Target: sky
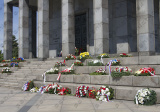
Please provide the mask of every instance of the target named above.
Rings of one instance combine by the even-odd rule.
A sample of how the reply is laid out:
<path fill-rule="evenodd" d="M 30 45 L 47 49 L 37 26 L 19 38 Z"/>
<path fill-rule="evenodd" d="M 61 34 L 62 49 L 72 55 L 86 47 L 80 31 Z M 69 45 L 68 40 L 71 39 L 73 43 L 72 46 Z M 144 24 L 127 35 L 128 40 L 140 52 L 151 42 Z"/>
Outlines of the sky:
<path fill-rule="evenodd" d="M 3 50 L 3 46 L 2 48 L 3 44 L 4 32 L 4 0 L 0 0 L 0 50 Z M 19 32 L 18 34 L 19 29 L 18 31 L 19 21 L 19 17 L 18 19 L 19 15 L 19 8 L 17 7 L 13 7 L 13 35 L 15 35 L 18 40 L 18 36 Z"/>

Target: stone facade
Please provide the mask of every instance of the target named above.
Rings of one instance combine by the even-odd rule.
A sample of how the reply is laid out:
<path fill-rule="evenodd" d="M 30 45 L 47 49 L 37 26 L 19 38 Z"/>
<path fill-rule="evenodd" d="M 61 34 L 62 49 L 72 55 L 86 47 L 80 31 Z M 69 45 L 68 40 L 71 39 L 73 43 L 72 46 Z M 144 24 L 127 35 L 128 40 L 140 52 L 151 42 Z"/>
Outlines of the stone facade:
<path fill-rule="evenodd" d="M 17 1 L 13 0 L 4 0 L 4 59 L 10 59 L 12 56 L 12 50 L 11 44 L 12 45 L 11 39 L 12 35 L 12 22 L 13 14 L 12 7 L 15 6 L 19 7 L 19 57 L 30 58 L 36 58 L 38 53 L 38 58 L 42 59 L 56 57 L 60 53 L 61 49 L 64 57 L 69 54 L 74 54 L 75 50 L 76 43 L 80 42 L 75 42 L 76 38 L 82 39 L 79 45 L 85 46 L 87 51 L 92 55 L 97 55 L 104 52 L 112 54 L 127 53 L 135 53 L 138 55 L 152 55 L 160 52 L 159 21 L 159 0 L 33 0 L 21 0 Z M 77 22 L 75 18 L 82 20 Z M 39 47 L 36 49 L 37 45 Z M 38 29 L 38 32 L 35 30 Z"/>

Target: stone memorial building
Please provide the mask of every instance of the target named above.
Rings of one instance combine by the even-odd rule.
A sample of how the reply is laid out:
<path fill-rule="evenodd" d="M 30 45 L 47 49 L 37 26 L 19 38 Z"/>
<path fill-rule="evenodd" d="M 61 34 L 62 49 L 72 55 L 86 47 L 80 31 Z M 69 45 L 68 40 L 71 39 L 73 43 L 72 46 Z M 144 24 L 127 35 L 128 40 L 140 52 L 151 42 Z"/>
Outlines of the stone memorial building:
<path fill-rule="evenodd" d="M 8 59 L 12 58 L 12 42 L 13 10 L 13 6 L 19 7 L 19 57 L 30 58 L 38 58 L 42 59 L 56 57 L 62 49 L 63 56 L 75 53 L 75 46 L 83 51 L 88 51 L 92 55 L 98 55 L 102 53 L 116 54 L 123 53 L 136 53 L 139 55 L 151 55 L 158 54 L 160 51 L 159 23 L 159 0 L 4 0 L 4 59 Z"/>

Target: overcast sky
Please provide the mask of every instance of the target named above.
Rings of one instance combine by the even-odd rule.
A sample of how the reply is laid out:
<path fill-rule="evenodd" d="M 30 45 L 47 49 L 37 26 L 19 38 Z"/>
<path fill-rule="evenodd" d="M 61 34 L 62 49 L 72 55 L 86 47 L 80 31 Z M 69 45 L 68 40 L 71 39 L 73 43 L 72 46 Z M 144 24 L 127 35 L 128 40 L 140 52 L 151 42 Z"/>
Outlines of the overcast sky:
<path fill-rule="evenodd" d="M 4 32 L 4 0 L 0 0 L 0 50 L 4 49 L 2 48 L 3 44 Z M 19 21 L 18 23 L 19 19 L 18 21 L 19 17 L 18 19 L 19 15 L 19 9 L 17 7 L 13 7 L 13 35 L 15 35 L 18 40 L 18 36 L 19 32 L 18 34 L 18 29 Z"/>

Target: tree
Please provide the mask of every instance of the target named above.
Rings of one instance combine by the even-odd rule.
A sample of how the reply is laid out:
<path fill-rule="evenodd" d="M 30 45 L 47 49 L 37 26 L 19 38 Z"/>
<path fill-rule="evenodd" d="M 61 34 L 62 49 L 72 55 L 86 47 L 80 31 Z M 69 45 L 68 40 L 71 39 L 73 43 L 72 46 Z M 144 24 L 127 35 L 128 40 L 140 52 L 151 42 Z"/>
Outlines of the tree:
<path fill-rule="evenodd" d="M 1 50 L 0 51 L 0 61 L 4 60 L 3 59 L 3 54 Z"/>
<path fill-rule="evenodd" d="M 12 57 L 18 58 L 18 41 L 17 43 L 18 39 L 17 41 L 16 38 L 13 34 L 12 39 Z"/>

